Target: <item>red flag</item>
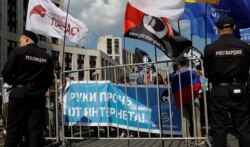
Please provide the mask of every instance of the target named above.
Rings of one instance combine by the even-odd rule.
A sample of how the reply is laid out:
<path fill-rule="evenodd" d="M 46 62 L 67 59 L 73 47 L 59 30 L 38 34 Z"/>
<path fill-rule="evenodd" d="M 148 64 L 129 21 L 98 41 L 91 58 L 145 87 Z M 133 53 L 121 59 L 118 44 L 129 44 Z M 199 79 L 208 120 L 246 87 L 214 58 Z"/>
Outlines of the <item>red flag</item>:
<path fill-rule="evenodd" d="M 149 15 L 147 15 L 139 10 L 135 8 L 128 3 L 127 4 L 127 5 L 125 17 L 124 30 L 124 34 L 126 34 L 129 30 L 133 28 L 138 27 L 144 23 L 147 23 L 144 25 L 149 25 L 149 27 L 162 27 L 163 28 L 159 28 L 161 32 L 157 32 L 157 30 L 151 30 L 155 32 L 155 35 L 159 35 L 160 36 L 164 35 L 172 36 L 172 29 L 168 21 L 168 19 L 164 18 L 153 17 Z M 152 22 L 153 23 L 157 23 L 157 22 L 160 24 L 156 24 L 153 26 Z M 161 21 L 161 23 L 159 23 L 158 21 Z M 154 19 L 156 18 L 157 20 Z M 155 28 L 151 28 L 153 29 Z M 162 26 L 159 26 L 160 25 Z M 160 34 L 161 33 L 163 34 Z"/>
<path fill-rule="evenodd" d="M 167 18 L 157 17 L 151 16 L 146 14 L 132 6 L 128 3 L 127 6 L 125 15 L 124 28 L 124 36 L 138 39 L 146 41 L 154 45 L 163 51 L 168 57 L 173 58 L 174 58 L 181 54 L 184 49 L 189 46 L 191 46 L 191 41 L 188 40 L 181 36 L 175 31 L 172 28 Z"/>

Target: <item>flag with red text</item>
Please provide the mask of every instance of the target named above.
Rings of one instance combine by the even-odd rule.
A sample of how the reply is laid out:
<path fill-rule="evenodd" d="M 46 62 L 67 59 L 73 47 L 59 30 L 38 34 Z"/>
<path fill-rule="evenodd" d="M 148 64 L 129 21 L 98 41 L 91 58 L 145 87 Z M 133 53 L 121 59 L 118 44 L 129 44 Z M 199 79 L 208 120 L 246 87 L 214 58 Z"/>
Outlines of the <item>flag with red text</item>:
<path fill-rule="evenodd" d="M 66 25 L 66 21 L 67 13 L 63 11 L 59 8 L 53 3 L 49 0 L 30 0 L 29 2 L 27 14 L 26 25 L 26 29 L 34 32 L 39 34 L 53 37 L 57 38 L 62 39 L 64 38 L 64 34 L 66 35 L 65 38 L 66 40 L 75 44 L 79 46 L 83 46 L 85 37 L 86 37 L 88 33 L 88 29 L 85 24 L 80 21 L 69 14 L 68 13 L 67 23 Z"/>

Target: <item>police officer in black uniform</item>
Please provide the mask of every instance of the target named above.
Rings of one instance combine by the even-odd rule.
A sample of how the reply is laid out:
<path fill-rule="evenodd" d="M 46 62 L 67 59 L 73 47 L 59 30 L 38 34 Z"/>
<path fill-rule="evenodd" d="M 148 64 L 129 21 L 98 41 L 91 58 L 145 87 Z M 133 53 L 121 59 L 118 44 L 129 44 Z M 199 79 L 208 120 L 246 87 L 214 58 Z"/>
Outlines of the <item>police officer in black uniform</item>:
<path fill-rule="evenodd" d="M 9 97 L 9 102 L 7 122 L 7 135 L 5 141 L 5 147 L 16 147 L 19 139 L 21 138 L 21 131 L 27 129 L 29 144 L 26 146 L 34 147 L 38 147 L 42 146 L 42 138 L 43 120 L 45 108 L 45 94 L 48 89 L 53 83 L 54 76 L 53 73 L 53 65 L 51 57 L 43 50 L 37 46 L 38 39 L 35 33 L 28 31 L 24 31 L 20 38 L 20 47 L 15 48 L 11 53 L 6 63 L 2 72 L 3 80 L 10 85 L 13 85 Z"/>
<path fill-rule="evenodd" d="M 204 67 L 206 76 L 212 84 L 211 94 L 209 99 L 210 105 L 213 141 L 212 142 L 213 147 L 227 147 L 227 142 L 226 138 L 227 136 L 227 132 L 231 121 L 236 131 L 237 135 L 239 139 L 239 143 L 240 147 L 249 147 L 250 143 L 250 120 L 249 113 L 248 96 L 246 88 L 246 83 L 249 75 L 250 57 L 250 46 L 246 43 L 234 37 L 233 33 L 235 26 L 233 18 L 226 16 L 222 16 L 216 24 L 218 33 L 220 36 L 218 40 L 211 44 L 205 47 L 204 54 Z"/>

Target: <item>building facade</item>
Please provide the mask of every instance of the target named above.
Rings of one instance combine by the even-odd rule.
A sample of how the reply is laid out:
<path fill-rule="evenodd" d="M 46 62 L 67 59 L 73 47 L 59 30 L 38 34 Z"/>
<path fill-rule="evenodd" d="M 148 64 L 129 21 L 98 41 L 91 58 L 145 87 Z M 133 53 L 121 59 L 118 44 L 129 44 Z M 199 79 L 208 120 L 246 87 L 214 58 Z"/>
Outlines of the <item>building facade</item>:
<path fill-rule="evenodd" d="M 73 77 L 78 80 L 94 80 L 90 78 L 92 77 L 91 76 L 94 72 L 99 75 L 98 80 L 108 80 L 115 81 L 115 79 L 114 72 L 110 71 L 111 69 L 107 68 L 106 70 L 105 66 L 114 66 L 118 64 L 117 62 L 112 59 L 107 55 L 101 51 L 100 50 L 72 47 L 65 47 L 64 56 L 64 67 L 66 71 L 76 71 L 78 72 L 72 72 L 69 76 Z M 60 61 L 60 50 L 57 50 L 57 48 L 52 51 L 52 57 L 55 58 L 59 58 Z M 103 69 L 100 68 L 103 67 L 105 68 Z M 78 71 L 80 70 L 82 70 L 83 71 Z"/>
<path fill-rule="evenodd" d="M 133 62 L 135 55 L 135 53 L 134 52 L 130 52 L 126 50 L 123 50 L 123 56 L 124 54 L 123 59 L 126 64 L 132 64 L 135 62 Z"/>
<path fill-rule="evenodd" d="M 64 50 L 64 58 L 62 61 L 63 50 L 63 41 L 56 38 L 43 36 L 44 35 L 38 35 L 39 39 L 38 46 L 43 49 L 51 55 L 55 63 L 59 63 L 59 67 L 64 60 L 64 62 L 64 70 L 76 70 L 81 69 L 96 68 L 104 66 L 109 66 L 118 65 L 115 61 L 100 50 L 92 49 L 81 48 L 69 47 L 66 46 Z M 2 71 L 5 62 L 13 49 L 18 46 L 19 38 L 25 28 L 26 16 L 28 4 L 28 0 L 1 0 L 0 3 L 0 49 L 0 70 Z M 86 79 L 84 80 L 90 79 L 91 75 L 94 71 L 93 69 L 89 72 L 83 72 L 79 73 L 77 78 L 80 80 Z M 63 7 L 64 1 L 62 0 L 51 0 L 59 7 Z M 104 75 L 101 71 L 98 71 L 100 75 L 99 79 L 105 79 L 109 77 L 104 77 Z M 112 73 L 110 73 L 109 76 L 112 76 Z"/>
<path fill-rule="evenodd" d="M 122 42 L 121 38 L 119 37 L 115 37 L 111 35 L 107 35 L 99 37 L 97 44 L 97 49 L 102 51 L 112 58 L 113 59 L 118 63 L 121 65 L 125 64 L 123 59 Z"/>
<path fill-rule="evenodd" d="M 0 3 L 0 46 L 1 50 L 0 51 L 0 70 L 2 71 L 3 66 L 12 50 L 16 47 L 17 47 L 19 42 L 19 38 L 25 28 L 26 16 L 28 4 L 28 0 L 1 0 Z M 62 47 L 62 44 L 60 40 L 56 38 L 50 38 L 40 35 L 38 35 L 39 39 L 39 46 L 48 52 L 51 53 L 53 49 L 58 49 Z M 53 1 L 58 7 L 62 7 L 63 5 L 63 0 L 53 0 Z"/>

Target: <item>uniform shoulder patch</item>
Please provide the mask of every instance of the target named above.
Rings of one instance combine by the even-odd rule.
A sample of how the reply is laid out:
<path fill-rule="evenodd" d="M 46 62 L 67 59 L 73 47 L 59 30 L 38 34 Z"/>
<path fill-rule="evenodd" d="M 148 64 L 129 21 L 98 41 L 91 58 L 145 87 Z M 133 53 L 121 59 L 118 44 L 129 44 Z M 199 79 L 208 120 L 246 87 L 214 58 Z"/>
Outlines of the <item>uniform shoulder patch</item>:
<path fill-rule="evenodd" d="M 239 57 L 244 56 L 245 52 L 244 54 L 244 49 L 242 48 L 225 48 L 223 49 L 219 48 L 221 49 L 216 49 L 214 53 L 214 56 L 218 58 L 223 57 Z"/>

